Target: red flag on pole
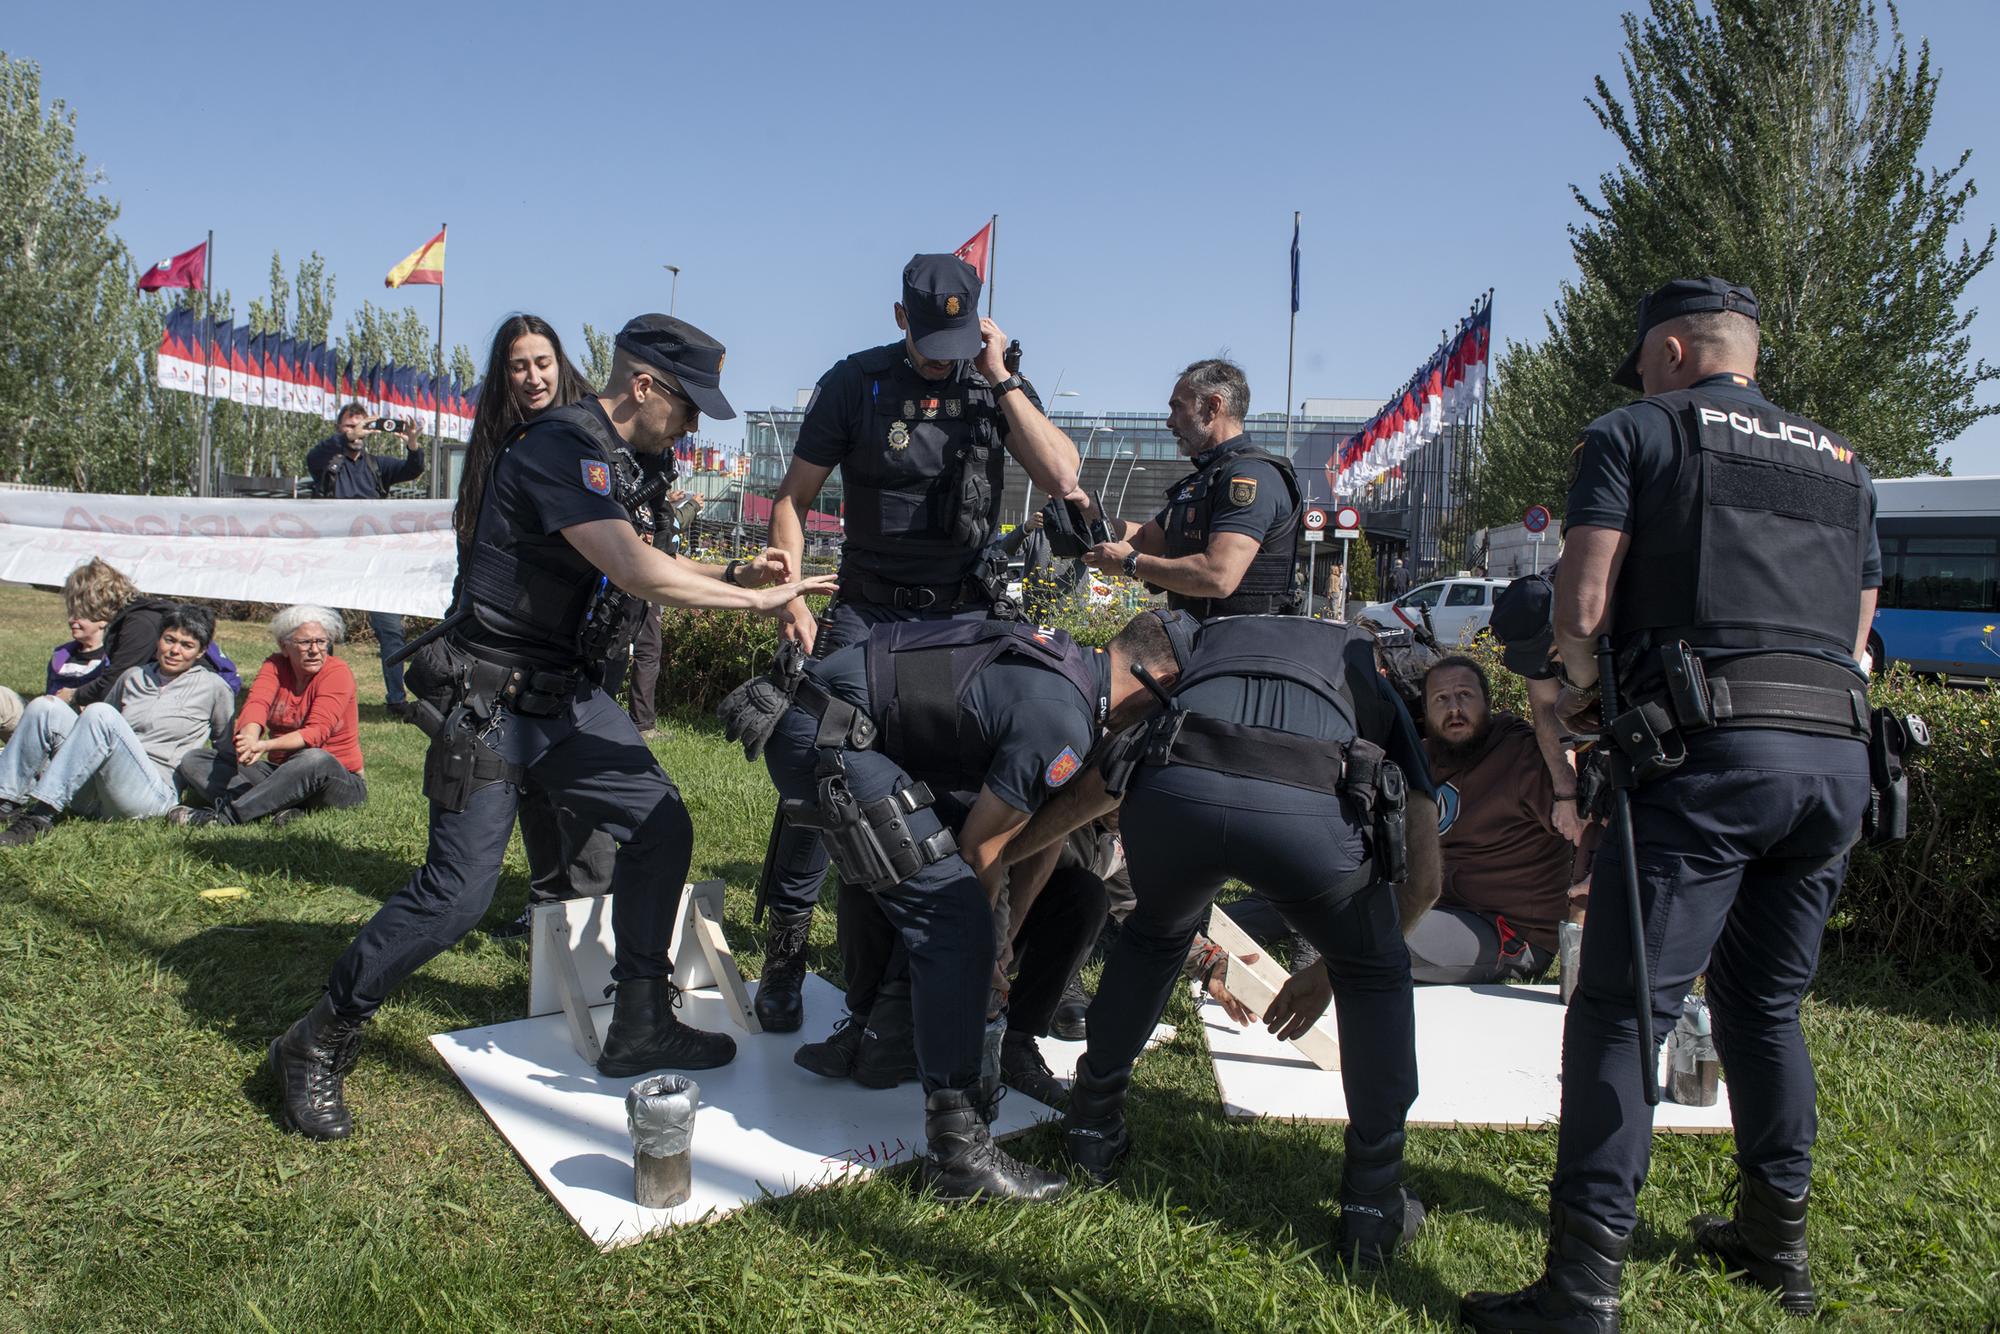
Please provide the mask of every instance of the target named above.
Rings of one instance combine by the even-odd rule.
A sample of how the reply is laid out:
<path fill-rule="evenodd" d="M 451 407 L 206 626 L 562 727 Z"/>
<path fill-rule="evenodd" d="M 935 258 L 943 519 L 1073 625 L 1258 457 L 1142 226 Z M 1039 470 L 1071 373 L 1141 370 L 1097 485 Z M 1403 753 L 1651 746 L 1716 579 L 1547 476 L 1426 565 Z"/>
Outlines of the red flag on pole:
<path fill-rule="evenodd" d="M 967 241 L 955 250 L 954 254 L 974 267 L 982 283 L 987 281 L 993 224 L 990 220 L 987 225 L 983 227 Z"/>
<path fill-rule="evenodd" d="M 385 287 L 396 288 L 405 285 L 443 285 L 444 277 L 446 231 L 442 228 L 438 234 L 395 266 L 385 277 Z"/>
<path fill-rule="evenodd" d="M 152 291 L 164 288 L 183 288 L 202 289 L 204 285 L 204 270 L 207 242 L 167 259 L 163 259 L 142 274 L 137 283 L 137 291 Z"/>

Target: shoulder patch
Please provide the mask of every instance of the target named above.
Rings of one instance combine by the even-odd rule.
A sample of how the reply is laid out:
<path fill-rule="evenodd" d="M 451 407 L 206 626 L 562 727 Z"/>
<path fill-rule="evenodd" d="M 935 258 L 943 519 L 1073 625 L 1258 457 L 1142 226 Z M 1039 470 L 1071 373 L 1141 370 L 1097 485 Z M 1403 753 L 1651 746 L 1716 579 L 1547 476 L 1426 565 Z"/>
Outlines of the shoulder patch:
<path fill-rule="evenodd" d="M 611 477 L 609 465 L 601 460 L 586 458 L 580 461 L 584 488 L 601 496 L 608 496 L 611 489 Z"/>
<path fill-rule="evenodd" d="M 1082 762 L 1073 747 L 1067 746 L 1049 763 L 1045 772 L 1045 783 L 1051 788 L 1059 788 L 1072 778 L 1080 768 Z"/>
<path fill-rule="evenodd" d="M 1567 483 L 1569 488 L 1574 488 L 1581 469 L 1584 450 L 1587 442 L 1585 438 L 1580 437 L 1573 447 L 1569 463 Z"/>
<path fill-rule="evenodd" d="M 810 414 L 819 401 L 823 385 L 815 384 L 804 410 L 804 414 Z"/>
<path fill-rule="evenodd" d="M 1238 506 L 1248 505 L 1253 502 L 1257 492 L 1258 484 L 1256 477 L 1231 477 L 1229 485 L 1229 499 L 1232 504 Z"/>

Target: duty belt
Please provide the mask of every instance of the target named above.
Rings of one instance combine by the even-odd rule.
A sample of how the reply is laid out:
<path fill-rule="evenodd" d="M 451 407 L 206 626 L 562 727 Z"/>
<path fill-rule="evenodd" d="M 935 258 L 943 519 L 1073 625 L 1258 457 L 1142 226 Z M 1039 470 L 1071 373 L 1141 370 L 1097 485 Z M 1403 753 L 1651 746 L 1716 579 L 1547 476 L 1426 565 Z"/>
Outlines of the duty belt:
<path fill-rule="evenodd" d="M 1285 614 L 1290 612 L 1295 605 L 1292 592 L 1276 592 L 1267 594 L 1240 593 L 1218 598 L 1199 598 L 1174 595 L 1169 598 L 1170 609 L 1187 611 L 1198 619 L 1205 620 L 1225 615 Z"/>
<path fill-rule="evenodd" d="M 1183 764 L 1231 775 L 1260 778 L 1330 794 L 1346 791 L 1347 769 L 1340 743 L 1312 739 L 1275 729 L 1224 722 L 1198 714 L 1183 713 L 1175 736 L 1158 760 L 1147 757 L 1153 763 Z"/>
<path fill-rule="evenodd" d="M 851 703 L 834 695 L 815 679 L 809 675 L 801 678 L 792 701 L 795 707 L 801 708 L 820 723 L 814 742 L 815 748 L 846 748 L 858 750 L 870 749 L 878 738 L 879 730 L 873 718 Z"/>
<path fill-rule="evenodd" d="M 1658 655 L 1665 680 L 1665 694 L 1649 694 L 1608 722 L 1609 732 L 1642 781 L 1676 769 L 1686 758 L 1685 736 L 1719 728 L 1759 727 L 1841 737 L 1866 738 L 1871 726 L 1866 690 L 1848 669 L 1821 659 L 1794 654 L 1768 653 L 1716 663 L 1710 668 L 1684 641 L 1660 648 Z"/>
<path fill-rule="evenodd" d="M 555 672 L 525 664 L 487 657 L 475 648 L 453 640 L 454 648 L 470 662 L 463 672 L 464 696 L 476 714 L 490 714 L 492 708 L 503 703 L 525 716 L 546 717 L 560 713 L 573 698 L 582 681 L 581 672 Z"/>
<path fill-rule="evenodd" d="M 905 611 L 945 611 L 968 605 L 984 604 L 990 600 L 986 589 L 975 580 L 969 578 L 946 584 L 902 584 L 864 573 L 852 573 L 841 576 L 843 600 L 891 607 Z"/>

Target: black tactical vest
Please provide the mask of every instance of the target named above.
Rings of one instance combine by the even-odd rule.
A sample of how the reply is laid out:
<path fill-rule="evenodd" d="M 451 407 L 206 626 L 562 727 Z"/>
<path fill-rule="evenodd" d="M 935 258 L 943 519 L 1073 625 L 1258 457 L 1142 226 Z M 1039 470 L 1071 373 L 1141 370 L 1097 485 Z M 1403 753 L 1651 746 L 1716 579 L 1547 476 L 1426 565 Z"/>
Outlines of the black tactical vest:
<path fill-rule="evenodd" d="M 880 730 L 882 751 L 918 775 L 955 775 L 972 781 L 954 785 L 977 789 L 993 758 L 989 746 L 967 719 L 962 704 L 980 671 L 1004 655 L 1015 655 L 1055 671 L 1075 687 L 1089 713 L 1102 726 L 1109 704 L 1100 676 L 1097 651 L 1075 643 L 1066 632 L 1007 621 L 934 621 L 893 623 L 875 626 L 866 642 L 866 668 L 872 715 Z"/>
<path fill-rule="evenodd" d="M 1287 681 L 1309 690 L 1331 703 L 1355 735 L 1367 735 L 1372 721 L 1363 718 L 1347 682 L 1350 665 L 1374 672 L 1372 638 L 1343 623 L 1286 615 L 1225 616 L 1204 622 L 1195 635 L 1192 653 L 1174 688 L 1176 696 L 1203 682 L 1223 677 L 1259 677 Z"/>
<path fill-rule="evenodd" d="M 1258 551 L 1233 593 L 1224 598 L 1204 599 L 1169 591 L 1168 607 L 1189 610 L 1202 617 L 1296 611 L 1299 607 L 1294 586 L 1301 494 L 1291 462 L 1256 446 L 1245 436 L 1194 473 L 1178 481 L 1169 491 L 1169 508 L 1164 521 L 1166 557 L 1175 559 L 1207 550 L 1214 507 L 1230 483 L 1230 471 L 1242 461 L 1253 459 L 1274 464 L 1289 493 L 1292 513 L 1264 536 Z"/>
<path fill-rule="evenodd" d="M 989 385 L 967 366 L 945 381 L 926 381 L 908 366 L 901 343 L 857 354 L 863 389 L 855 447 L 841 464 L 845 503 L 845 542 L 856 549 L 914 557 L 935 557 L 952 564 L 950 576 L 955 579 L 986 545 L 995 530 L 1004 480 L 1004 454 L 999 431 L 1000 410 Z"/>
<path fill-rule="evenodd" d="M 1748 402 L 1698 386 L 1648 399 L 1668 412 L 1684 448 L 1679 473 L 1660 513 L 1634 530 L 1613 599 L 1614 641 L 1622 656 L 1646 656 L 1650 647 L 1684 640 L 1696 648 L 1853 651 L 1860 611 L 1861 571 L 1870 535 L 1865 475 L 1847 442 L 1815 423 L 1766 402 Z"/>
<path fill-rule="evenodd" d="M 537 640 L 568 650 L 578 649 L 580 631 L 603 576 L 592 571 L 586 579 L 544 568 L 522 557 L 504 524 L 486 522 L 491 509 L 489 482 L 488 501 L 482 511 L 462 583 L 462 594 L 470 597 L 473 616 L 480 623 L 508 637 Z M 531 431 L 551 425 L 569 426 L 583 433 L 603 450 L 609 467 L 614 449 L 620 446 L 594 414 L 579 404 L 548 410 L 515 430 L 503 450 L 511 449 Z"/>

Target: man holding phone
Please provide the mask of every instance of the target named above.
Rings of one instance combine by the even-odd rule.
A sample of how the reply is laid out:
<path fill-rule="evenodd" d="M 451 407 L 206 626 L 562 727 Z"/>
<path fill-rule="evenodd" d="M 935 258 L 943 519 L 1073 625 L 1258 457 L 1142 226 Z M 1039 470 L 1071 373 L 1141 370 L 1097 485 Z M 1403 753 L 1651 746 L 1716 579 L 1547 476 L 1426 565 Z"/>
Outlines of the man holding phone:
<path fill-rule="evenodd" d="M 391 486 L 421 477 L 425 467 L 425 454 L 418 443 L 416 420 L 402 420 L 399 432 L 371 431 L 367 410 L 361 403 L 350 402 L 341 409 L 336 419 L 336 432 L 315 446 L 306 456 L 306 468 L 314 483 L 315 497 L 346 500 L 387 500 Z M 383 664 L 386 709 L 395 717 L 404 717 L 406 702 L 402 666 L 387 661 L 405 647 L 403 619 L 399 613 L 368 612 Z M 371 434 L 401 440 L 405 448 L 404 456 L 368 453 L 364 445 Z"/>

